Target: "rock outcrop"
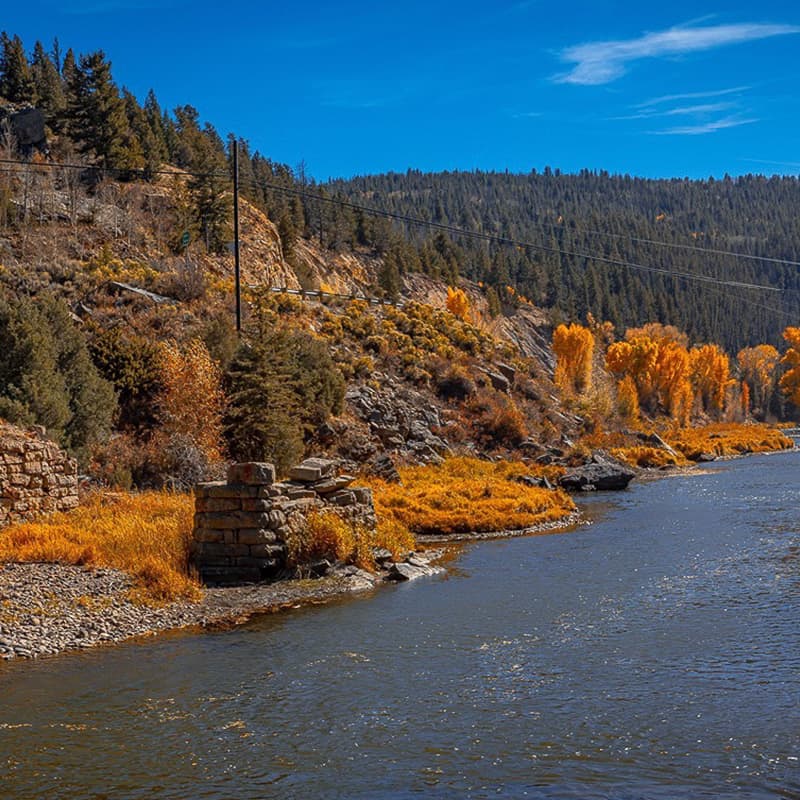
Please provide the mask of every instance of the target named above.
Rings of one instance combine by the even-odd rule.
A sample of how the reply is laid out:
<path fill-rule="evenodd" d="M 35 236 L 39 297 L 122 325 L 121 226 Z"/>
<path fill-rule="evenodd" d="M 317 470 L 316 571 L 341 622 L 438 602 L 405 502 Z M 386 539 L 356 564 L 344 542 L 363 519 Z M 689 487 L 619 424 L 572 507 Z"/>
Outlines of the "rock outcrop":
<path fill-rule="evenodd" d="M 30 520 L 41 514 L 74 509 L 78 504 L 78 489 L 77 462 L 71 458 L 53 442 L 46 438 L 44 429 L 39 427 L 25 431 L 0 421 L 0 526 Z"/>

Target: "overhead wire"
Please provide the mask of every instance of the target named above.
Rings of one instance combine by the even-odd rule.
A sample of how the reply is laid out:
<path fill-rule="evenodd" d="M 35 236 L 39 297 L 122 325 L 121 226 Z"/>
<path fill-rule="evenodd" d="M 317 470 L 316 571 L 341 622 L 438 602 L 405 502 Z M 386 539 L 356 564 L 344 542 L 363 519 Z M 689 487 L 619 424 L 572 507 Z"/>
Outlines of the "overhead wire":
<path fill-rule="evenodd" d="M 781 292 L 779 288 L 659 267 L 590 253 L 579 252 L 557 247 L 474 230 L 368 206 L 339 198 L 326 196 L 319 193 L 254 179 L 244 179 L 253 186 L 322 203 L 336 205 L 366 214 L 393 220 L 409 225 L 428 228 L 471 239 L 591 261 L 705 284 L 770 292 Z M 128 176 L 132 174 L 201 177 L 215 177 L 229 180 L 232 176 L 222 171 L 197 172 L 189 170 L 144 170 L 113 168 L 103 166 L 56 162 L 21 162 L 0 157 L 0 164 L 14 166 L 13 170 L 0 167 L 0 171 L 16 173 L 22 168 L 70 169 Z M 800 266 L 800 262 L 723 251 L 719 252 L 730 257 L 754 258 L 792 266 Z M 651 240 L 647 243 L 668 246 L 672 244 Z M 633 241 L 645 241 L 638 237 L 629 237 Z M 713 252 L 706 248 L 696 248 L 703 252 Z M 622 236 L 618 234 L 608 234 L 613 237 Z"/>

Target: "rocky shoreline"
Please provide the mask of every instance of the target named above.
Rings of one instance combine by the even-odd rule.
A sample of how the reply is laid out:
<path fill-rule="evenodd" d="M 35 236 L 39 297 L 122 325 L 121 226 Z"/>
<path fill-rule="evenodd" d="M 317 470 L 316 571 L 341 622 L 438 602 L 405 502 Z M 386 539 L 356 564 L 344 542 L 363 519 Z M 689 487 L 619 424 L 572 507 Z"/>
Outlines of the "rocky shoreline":
<path fill-rule="evenodd" d="M 352 566 L 335 567 L 321 578 L 284 580 L 269 583 L 205 589 L 201 602 L 176 602 L 160 607 L 145 606 L 132 602 L 127 595 L 133 584 L 130 576 L 118 570 L 43 563 L 8 563 L 0 565 L 0 660 L 43 657 L 178 629 L 195 627 L 201 629 L 227 627 L 243 623 L 253 616 L 305 605 L 320 604 L 345 596 L 373 591 L 386 582 L 408 580 L 444 572 L 434 562 L 443 555 L 440 549 L 409 555 L 404 561 L 389 564 L 375 575 Z"/>

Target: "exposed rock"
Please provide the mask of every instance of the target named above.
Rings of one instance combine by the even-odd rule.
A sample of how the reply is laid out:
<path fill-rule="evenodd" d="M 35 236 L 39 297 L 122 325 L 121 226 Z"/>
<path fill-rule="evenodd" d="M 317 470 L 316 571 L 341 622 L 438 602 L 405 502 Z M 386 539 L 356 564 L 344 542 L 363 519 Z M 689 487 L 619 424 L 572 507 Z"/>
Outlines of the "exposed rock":
<path fill-rule="evenodd" d="M 636 474 L 633 470 L 618 462 L 598 456 L 593 456 L 593 462 L 567 471 L 559 480 L 559 485 L 569 491 L 590 491 L 594 490 L 605 491 L 621 490 L 625 489 Z"/>
<path fill-rule="evenodd" d="M 400 483 L 400 476 L 390 456 L 386 454 L 377 457 L 367 464 L 367 472 L 390 483 Z"/>
<path fill-rule="evenodd" d="M 493 388 L 499 391 L 507 393 L 510 391 L 511 385 L 509 379 L 499 372 L 495 372 L 485 369 L 480 370 L 488 377 Z"/>

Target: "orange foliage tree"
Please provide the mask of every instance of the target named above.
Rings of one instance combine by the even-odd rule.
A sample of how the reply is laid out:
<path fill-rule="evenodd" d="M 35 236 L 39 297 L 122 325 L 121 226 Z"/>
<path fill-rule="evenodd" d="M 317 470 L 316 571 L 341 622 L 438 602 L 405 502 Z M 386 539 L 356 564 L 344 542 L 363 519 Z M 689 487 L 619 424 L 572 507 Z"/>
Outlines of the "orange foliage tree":
<path fill-rule="evenodd" d="M 800 407 L 800 327 L 787 327 L 783 333 L 783 338 L 791 345 L 781 360 L 781 364 L 786 365 L 788 368 L 780 380 L 780 386 L 791 402 Z"/>
<path fill-rule="evenodd" d="M 737 360 L 743 384 L 748 386 L 749 397 L 754 407 L 763 413 L 767 411 L 777 383 L 777 367 L 780 360 L 780 356 L 776 348 L 768 344 L 762 344 L 757 346 L 741 349 L 737 355 Z M 747 413 L 751 409 L 748 402 Z"/>
<path fill-rule="evenodd" d="M 161 358 L 163 389 L 159 402 L 162 435 L 169 439 L 177 437 L 193 442 L 211 464 L 222 461 L 222 418 L 224 407 L 224 398 L 219 367 L 210 355 L 204 343 L 198 340 L 192 340 L 182 348 L 173 342 L 162 345 Z"/>
<path fill-rule="evenodd" d="M 467 321 L 470 309 L 470 302 L 465 292 L 461 289 L 448 287 L 447 292 L 446 307 L 448 311 L 461 320 Z"/>
<path fill-rule="evenodd" d="M 724 408 L 728 390 L 734 382 L 730 376 L 730 361 L 728 356 L 717 344 L 706 344 L 692 349 L 689 354 L 690 360 L 690 376 L 692 387 L 700 398 L 706 411 L 720 413 Z"/>
<path fill-rule="evenodd" d="M 572 324 L 568 326 L 561 324 L 555 330 L 553 336 L 553 348 L 556 358 L 556 363 L 554 379 L 556 385 L 568 394 L 580 393 L 590 387 L 592 379 L 592 363 L 595 340 L 591 330 L 578 324 Z"/>
<path fill-rule="evenodd" d="M 628 330 L 625 341 L 613 343 L 606 352 L 606 367 L 620 379 L 630 376 L 636 388 L 639 404 L 651 413 L 666 412 L 682 424 L 688 422 L 692 401 L 692 393 L 690 381 L 689 355 L 681 339 L 677 340 L 672 331 L 680 335 L 677 329 L 672 329 L 667 336 L 663 332 L 672 326 L 654 326 Z M 644 331 L 650 329 L 656 338 L 647 335 Z"/>

